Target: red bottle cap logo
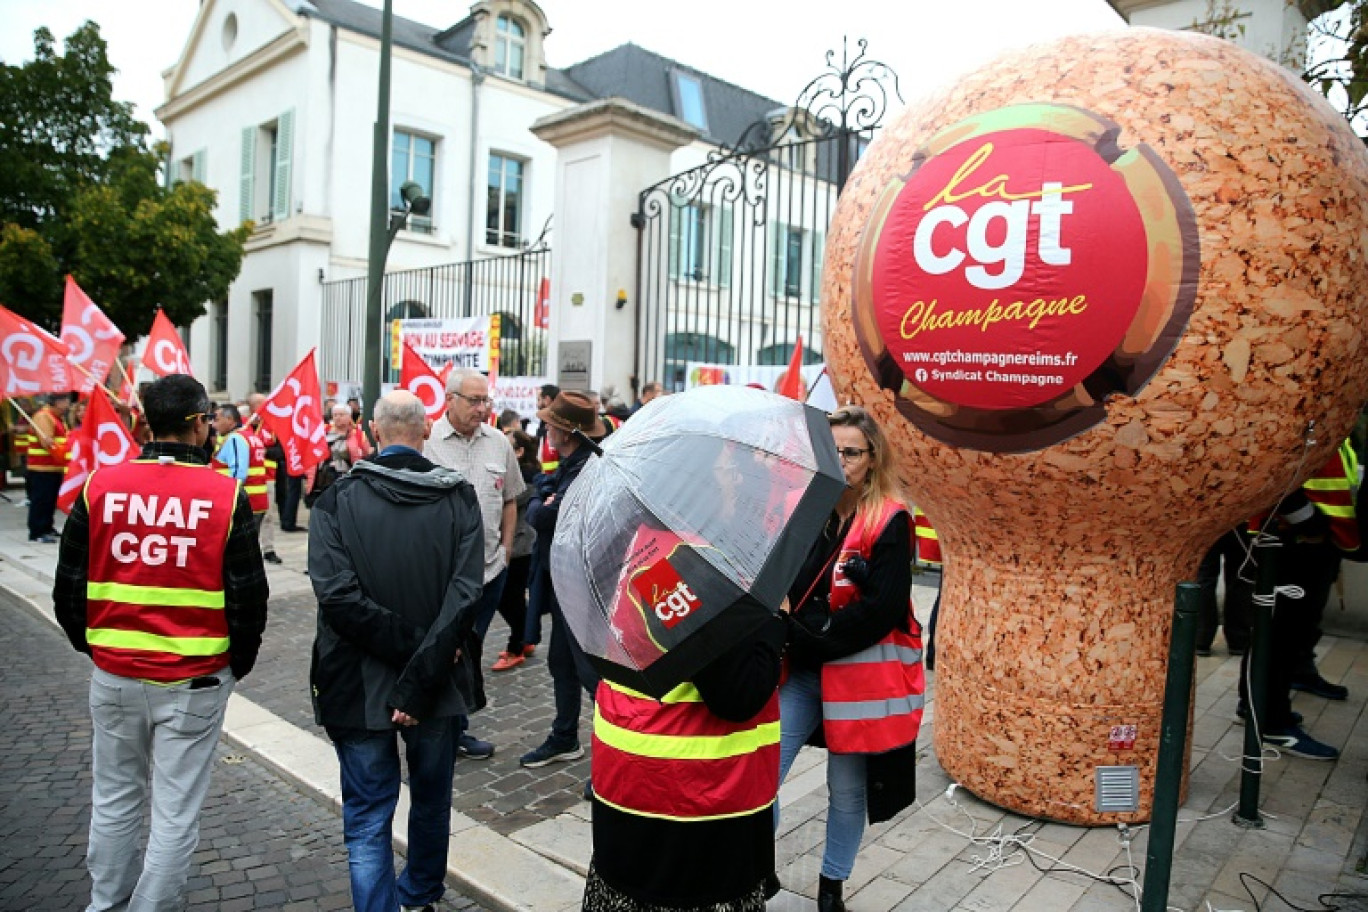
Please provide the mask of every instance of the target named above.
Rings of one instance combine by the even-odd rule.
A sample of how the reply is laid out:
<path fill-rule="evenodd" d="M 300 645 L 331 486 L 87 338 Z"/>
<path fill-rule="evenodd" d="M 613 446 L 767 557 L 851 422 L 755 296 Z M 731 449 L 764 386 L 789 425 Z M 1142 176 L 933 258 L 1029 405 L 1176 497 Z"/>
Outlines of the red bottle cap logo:
<path fill-rule="evenodd" d="M 1196 291 L 1198 240 L 1192 206 L 1169 168 L 1146 145 L 1123 151 L 1117 144 L 1120 127 L 1088 111 L 1057 105 L 1021 105 L 988 112 L 942 131 L 914 156 L 911 173 L 889 182 L 871 212 L 856 262 L 855 325 L 864 356 L 883 386 L 895 392 L 899 410 L 929 435 L 953 445 L 1003 452 L 1039 449 L 1070 437 L 1103 420 L 1106 395 L 1138 392 L 1170 355 L 1187 323 Z"/>

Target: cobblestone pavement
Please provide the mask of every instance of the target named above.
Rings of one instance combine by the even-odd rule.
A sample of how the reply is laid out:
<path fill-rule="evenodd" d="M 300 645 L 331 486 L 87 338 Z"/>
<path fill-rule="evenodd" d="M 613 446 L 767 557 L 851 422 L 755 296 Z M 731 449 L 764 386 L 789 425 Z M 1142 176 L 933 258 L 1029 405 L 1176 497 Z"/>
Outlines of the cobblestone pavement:
<path fill-rule="evenodd" d="M 83 908 L 90 894 L 84 860 L 89 814 L 90 774 L 90 724 L 86 699 L 89 661 L 70 649 L 60 632 L 33 617 L 0 592 L 0 690 L 6 697 L 0 704 L 0 912 L 63 912 Z M 260 909 L 302 912 L 351 908 L 340 818 L 251 760 L 220 745 L 187 891 L 190 912 L 241 912 Z M 480 906 L 450 890 L 441 907 L 446 912 L 478 912 Z"/>
<path fill-rule="evenodd" d="M 472 716 L 471 733 L 496 744 L 496 753 L 490 760 L 458 760 L 454 785 L 453 807 L 504 835 L 550 818 L 581 800 L 581 791 L 589 776 L 589 701 L 584 699 L 579 737 L 587 752 L 582 760 L 529 771 L 518 766 L 518 757 L 539 745 L 549 732 L 554 710 L 551 683 L 545 662 L 545 643 L 531 659 L 514 670 L 494 674 L 487 669 L 507 639 L 507 627 L 498 618 L 488 632 L 484 669 L 489 708 Z M 314 724 L 308 690 L 310 652 L 315 630 L 316 603 L 308 592 L 297 592 L 271 599 L 269 620 L 258 665 L 240 688 L 240 693 L 290 722 L 325 738 L 323 731 Z M 549 636 L 549 620 L 542 635 Z"/>

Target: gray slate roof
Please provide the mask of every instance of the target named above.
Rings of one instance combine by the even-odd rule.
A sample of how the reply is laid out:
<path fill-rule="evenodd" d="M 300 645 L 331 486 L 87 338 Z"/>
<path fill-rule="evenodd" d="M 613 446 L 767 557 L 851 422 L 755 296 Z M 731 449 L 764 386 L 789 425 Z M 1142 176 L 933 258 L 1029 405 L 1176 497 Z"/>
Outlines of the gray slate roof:
<path fill-rule="evenodd" d="M 702 85 L 708 128 L 703 137 L 714 144 L 735 145 L 747 128 L 782 105 L 778 102 L 631 43 L 627 44 L 566 68 L 565 73 L 599 98 L 622 97 L 648 108 L 683 119 L 682 112 L 676 110 L 671 84 L 671 71 L 678 70 L 696 76 Z"/>
<path fill-rule="evenodd" d="M 653 110 L 684 119 L 676 108 L 670 82 L 672 70 L 678 69 L 696 76 L 702 85 L 708 124 L 704 139 L 715 144 L 735 145 L 747 128 L 782 104 L 630 43 L 563 69 L 547 67 L 545 91 L 578 102 L 619 96 Z M 392 18 L 394 44 L 438 59 L 468 64 L 475 23 L 471 16 L 444 30 L 396 16 Z M 382 32 L 382 10 L 352 0 L 286 0 L 296 12 L 360 34 L 378 38 Z"/>

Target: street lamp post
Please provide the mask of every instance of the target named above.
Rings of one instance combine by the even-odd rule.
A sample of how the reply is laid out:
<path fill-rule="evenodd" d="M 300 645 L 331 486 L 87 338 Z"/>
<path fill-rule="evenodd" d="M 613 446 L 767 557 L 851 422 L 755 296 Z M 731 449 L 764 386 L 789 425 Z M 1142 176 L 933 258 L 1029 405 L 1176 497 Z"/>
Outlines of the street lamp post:
<path fill-rule="evenodd" d="M 379 395 L 382 297 L 384 264 L 393 234 L 388 213 L 388 147 L 392 35 L 392 0 L 385 0 L 383 9 L 377 111 L 373 135 L 372 191 L 364 339 L 363 353 L 362 407 L 366 416 L 371 416 Z"/>

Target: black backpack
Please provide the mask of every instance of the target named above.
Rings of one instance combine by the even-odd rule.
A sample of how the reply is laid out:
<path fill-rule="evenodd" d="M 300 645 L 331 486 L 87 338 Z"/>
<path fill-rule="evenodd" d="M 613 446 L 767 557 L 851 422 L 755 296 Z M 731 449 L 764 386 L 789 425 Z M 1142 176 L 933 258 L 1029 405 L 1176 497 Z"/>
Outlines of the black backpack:
<path fill-rule="evenodd" d="M 330 459 L 320 464 L 315 473 L 313 484 L 304 497 L 305 506 L 311 508 L 324 492 L 335 483 L 339 476 L 339 474 Z"/>

